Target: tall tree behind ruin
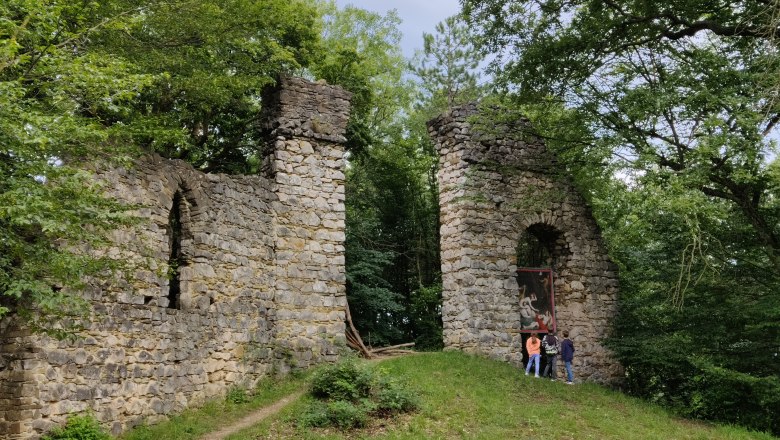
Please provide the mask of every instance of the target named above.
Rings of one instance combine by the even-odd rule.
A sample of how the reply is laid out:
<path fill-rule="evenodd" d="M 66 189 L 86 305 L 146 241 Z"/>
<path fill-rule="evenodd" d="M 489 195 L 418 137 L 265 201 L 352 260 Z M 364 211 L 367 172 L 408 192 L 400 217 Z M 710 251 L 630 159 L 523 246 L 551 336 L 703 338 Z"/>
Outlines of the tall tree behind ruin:
<path fill-rule="evenodd" d="M 80 246 L 99 246 L 108 231 L 127 221 L 121 206 L 102 198 L 85 170 L 71 166 L 100 159 L 124 160 L 143 150 L 186 159 L 204 169 L 236 171 L 250 168 L 259 143 L 255 120 L 259 109 L 258 92 L 280 69 L 297 67 L 307 62 L 319 38 L 316 11 L 305 2 L 292 1 L 166 2 L 129 2 L 118 0 L 102 2 L 38 1 L 11 1 L 0 4 L 0 129 L 0 294 L 0 314 L 17 313 L 35 328 L 63 335 L 63 316 L 83 312 L 86 306 L 70 293 L 77 288 L 83 276 L 105 270 L 109 264 L 72 252 Z"/>
<path fill-rule="evenodd" d="M 400 50 L 399 19 L 393 12 L 385 16 L 349 7 L 339 12 L 331 3 L 324 33 L 329 53 L 312 68 L 316 76 L 345 87 L 356 94 L 347 138 L 350 152 L 347 188 L 347 263 L 348 295 L 354 321 L 365 341 L 375 346 L 414 340 L 419 347 L 431 348 L 441 346 L 441 326 L 439 312 L 438 214 L 431 171 L 433 160 L 420 141 L 424 132 L 411 127 L 409 121 L 415 85 L 408 79 L 408 72 Z"/>
<path fill-rule="evenodd" d="M 480 84 L 481 76 L 479 68 L 485 57 L 475 46 L 475 37 L 461 15 L 454 15 L 437 24 L 434 33 L 423 33 L 423 50 L 417 53 L 410 68 L 419 79 L 421 95 L 417 105 L 423 108 L 427 107 L 427 117 L 432 118 L 445 111 L 462 104 L 477 100 L 485 93 L 485 87 Z"/>
<path fill-rule="evenodd" d="M 629 387 L 636 393 L 664 401 L 693 416 L 726 420 L 777 431 L 776 420 L 763 416 L 778 400 L 762 393 L 780 387 L 775 358 L 780 342 L 778 319 L 780 285 L 778 180 L 775 141 L 778 109 L 776 95 L 777 60 L 774 38 L 776 10 L 771 2 L 745 1 L 728 4 L 712 1 L 680 2 L 606 2 L 585 0 L 565 3 L 541 1 L 518 2 L 464 1 L 466 12 L 485 39 L 485 50 L 498 52 L 496 75 L 517 102 L 536 110 L 538 125 L 578 177 L 605 175 L 593 182 L 579 178 L 580 186 L 586 189 L 610 245 L 613 258 L 621 264 L 623 312 L 612 344 L 627 368 Z M 562 131 L 549 124 L 554 114 L 578 123 L 576 131 Z M 734 395 L 742 386 L 754 389 L 764 397 L 746 402 Z"/>

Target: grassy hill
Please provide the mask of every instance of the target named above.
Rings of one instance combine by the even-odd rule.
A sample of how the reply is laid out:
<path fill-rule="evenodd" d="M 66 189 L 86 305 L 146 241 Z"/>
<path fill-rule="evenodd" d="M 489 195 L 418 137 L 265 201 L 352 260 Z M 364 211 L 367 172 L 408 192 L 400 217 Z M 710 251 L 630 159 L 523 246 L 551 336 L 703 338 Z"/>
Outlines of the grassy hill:
<path fill-rule="evenodd" d="M 411 355 L 384 361 L 375 365 L 394 376 L 403 377 L 422 396 L 422 408 L 416 413 L 391 419 L 376 420 L 364 429 L 343 432 L 333 429 L 303 429 L 295 426 L 296 415 L 302 412 L 309 398 L 303 398 L 273 416 L 250 428 L 233 435 L 228 439 L 350 439 L 359 438 L 414 439 L 703 439 L 772 439 L 772 436 L 735 427 L 721 426 L 678 418 L 663 409 L 593 384 L 570 385 L 524 376 L 521 371 L 507 364 L 456 352 Z M 204 432 L 218 428 L 259 403 L 254 401 L 243 405 L 215 403 L 197 412 L 188 413 L 158 427 L 140 430 L 126 437 L 133 440 L 154 439 L 199 438 Z M 268 400 L 262 395 L 279 395 L 273 385 L 257 398 Z M 290 382 L 278 385 L 290 391 Z"/>

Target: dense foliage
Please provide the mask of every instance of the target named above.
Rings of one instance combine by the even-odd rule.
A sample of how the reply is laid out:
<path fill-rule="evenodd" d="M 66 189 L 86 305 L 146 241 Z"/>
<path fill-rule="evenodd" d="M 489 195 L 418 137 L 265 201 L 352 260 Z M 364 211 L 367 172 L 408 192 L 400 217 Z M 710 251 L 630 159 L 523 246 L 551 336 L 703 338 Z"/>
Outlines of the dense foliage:
<path fill-rule="evenodd" d="M 381 371 L 373 369 L 366 364 L 359 364 L 349 358 L 317 371 L 312 379 L 311 394 L 315 399 L 298 418 L 298 424 L 307 427 L 318 427 L 335 426 L 341 429 L 347 429 L 365 426 L 370 417 L 385 417 L 416 410 L 419 406 L 419 396 L 405 385 Z"/>
<path fill-rule="evenodd" d="M 86 276 L 117 268 L 114 261 L 99 258 L 91 251 L 105 244 L 107 232 L 129 221 L 127 208 L 102 197 L 100 189 L 83 164 L 98 161 L 123 161 L 147 150 L 184 159 L 205 170 L 250 171 L 256 167 L 259 135 L 255 122 L 259 111 L 259 90 L 279 72 L 306 64 L 319 44 L 318 11 L 306 1 L 202 1 L 108 1 L 104 2 L 11 0 L 0 5 L 0 195 L 0 316 L 13 311 L 34 329 L 62 336 L 78 326 L 77 318 L 88 309 L 76 294 Z"/>
<path fill-rule="evenodd" d="M 0 157 L 0 315 L 13 312 L 37 329 L 63 336 L 79 324 L 74 318 L 88 310 L 76 294 L 86 276 L 117 268 L 111 259 L 96 259 L 91 251 L 105 244 L 108 231 L 131 221 L 126 208 L 101 197 L 101 190 L 82 164 L 100 160 L 125 161 L 144 151 L 185 160 L 205 172 L 256 173 L 263 141 L 256 122 L 262 102 L 259 93 L 280 71 L 308 75 L 342 86 L 354 93 L 347 145 L 349 149 L 347 243 L 348 295 L 358 327 L 375 345 L 419 339 L 420 346 L 439 346 L 437 211 L 431 171 L 434 161 L 420 128 L 410 137 L 401 120 L 416 93 L 399 46 L 398 18 L 393 11 L 384 16 L 353 7 L 338 9 L 333 2 L 279 1 L 162 1 L 52 2 L 13 0 L 0 6 Z"/>
<path fill-rule="evenodd" d="M 256 167 L 263 142 L 257 123 L 260 107 L 259 95 L 262 88 L 272 83 L 277 73 L 292 70 L 308 64 L 318 51 L 320 27 L 318 11 L 308 2 L 299 0 L 283 1 L 222 0 L 218 1 L 155 1 L 142 2 L 128 1 L 117 4 L 108 14 L 120 14 L 135 7 L 137 12 L 120 26 L 111 26 L 93 37 L 94 50 L 120 57 L 132 63 L 133 69 L 153 76 L 153 80 L 120 115 L 112 115 L 118 122 L 128 126 L 136 146 L 159 152 L 166 157 L 184 159 L 203 171 L 250 172 Z"/>
<path fill-rule="evenodd" d="M 778 178 L 775 141 L 778 113 L 774 8 L 771 3 L 750 0 L 728 3 L 707 0 L 690 2 L 534 1 L 520 2 L 466 0 L 464 9 L 482 36 L 485 50 L 498 52 L 495 64 L 499 79 L 517 104 L 529 112 L 551 147 L 558 151 L 592 205 L 621 273 L 621 312 L 610 344 L 626 367 L 626 384 L 632 392 L 672 406 L 691 416 L 724 420 L 778 433 L 777 399 L 773 396 L 780 382 L 777 359 L 780 354 L 780 287 Z M 739 398 L 739 393 L 753 391 L 756 398 Z"/>
<path fill-rule="evenodd" d="M 93 416 L 89 415 L 83 415 L 69 418 L 64 427 L 56 428 L 46 435 L 42 437 L 42 440 L 110 440 L 112 437 L 104 430 Z"/>
<path fill-rule="evenodd" d="M 68 293 L 68 289 L 78 289 L 83 276 L 110 268 L 110 262 L 84 256 L 77 251 L 80 247 L 99 246 L 104 240 L 106 231 L 125 221 L 122 207 L 100 197 L 98 188 L 85 170 L 73 166 L 84 160 L 121 159 L 129 152 L 125 147 L 128 135 L 122 128 L 92 115 L 112 113 L 132 100 L 152 80 L 146 75 L 134 71 L 127 61 L 113 55 L 88 52 L 84 47 L 94 29 L 114 24 L 120 17 L 103 17 L 101 7 L 95 3 L 27 1 L 8 1 L 0 5 L 0 101 L 0 316 L 10 312 L 18 313 L 35 329 L 45 329 L 57 334 L 67 332 L 75 323 L 61 318 L 77 315 L 85 309 L 84 303 Z"/>

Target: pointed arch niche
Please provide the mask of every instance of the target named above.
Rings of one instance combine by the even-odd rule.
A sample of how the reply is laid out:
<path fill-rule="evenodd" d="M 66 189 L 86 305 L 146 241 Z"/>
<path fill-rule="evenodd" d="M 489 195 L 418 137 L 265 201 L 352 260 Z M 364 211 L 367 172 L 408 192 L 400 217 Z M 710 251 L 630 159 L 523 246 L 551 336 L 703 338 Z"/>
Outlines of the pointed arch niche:
<path fill-rule="evenodd" d="M 174 195 L 170 212 L 169 211 L 167 230 L 169 254 L 168 262 L 169 290 L 167 296 L 167 307 L 173 309 L 179 309 L 181 305 L 181 268 L 186 265 L 186 260 L 182 252 L 182 238 L 184 234 L 182 220 L 182 208 L 186 208 L 185 200 L 182 196 L 181 191 L 177 190 Z"/>
<path fill-rule="evenodd" d="M 168 286 L 160 305 L 175 310 L 186 308 L 191 302 L 191 296 L 188 282 L 190 278 L 188 268 L 192 259 L 193 252 L 192 245 L 192 224 L 193 212 L 198 205 L 193 193 L 184 182 L 180 182 L 171 198 L 167 224 L 165 228 L 166 232 L 168 254 L 167 259 L 167 270 Z"/>

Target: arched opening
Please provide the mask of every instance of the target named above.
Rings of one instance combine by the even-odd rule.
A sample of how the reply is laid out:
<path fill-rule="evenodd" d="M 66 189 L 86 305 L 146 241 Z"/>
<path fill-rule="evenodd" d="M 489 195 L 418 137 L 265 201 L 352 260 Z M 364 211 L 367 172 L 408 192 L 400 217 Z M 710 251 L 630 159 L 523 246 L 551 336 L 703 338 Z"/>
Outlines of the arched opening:
<path fill-rule="evenodd" d="M 167 297 L 168 301 L 167 307 L 173 309 L 181 309 L 181 268 L 187 263 L 182 248 L 183 229 L 182 214 L 186 203 L 181 191 L 177 190 L 173 197 L 173 201 L 168 220 L 169 257 L 168 262 L 169 288 Z"/>
<path fill-rule="evenodd" d="M 518 294 L 520 311 L 520 321 L 523 362 L 526 366 L 529 358 L 526 348 L 526 342 L 534 332 L 543 337 L 548 330 L 555 329 L 554 288 L 554 272 L 559 270 L 569 252 L 567 244 L 562 233 L 554 227 L 547 224 L 538 223 L 529 226 L 520 235 L 516 249 L 518 286 L 520 290 Z"/>
<path fill-rule="evenodd" d="M 553 268 L 561 255 L 566 247 L 561 241 L 561 233 L 552 226 L 544 224 L 535 224 L 528 227 L 520 236 L 516 250 L 517 262 L 517 267 Z"/>

